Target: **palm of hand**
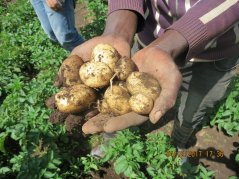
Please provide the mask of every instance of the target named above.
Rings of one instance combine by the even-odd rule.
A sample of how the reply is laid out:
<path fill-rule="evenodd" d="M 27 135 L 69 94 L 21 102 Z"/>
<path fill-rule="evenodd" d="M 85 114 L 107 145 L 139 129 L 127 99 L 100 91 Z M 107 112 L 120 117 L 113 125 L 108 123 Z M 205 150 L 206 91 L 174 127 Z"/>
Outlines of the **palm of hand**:
<path fill-rule="evenodd" d="M 148 73 L 152 75 L 158 80 L 160 85 L 161 85 L 161 92 L 159 97 L 155 100 L 154 107 L 151 112 L 149 116 L 152 123 L 156 123 L 168 110 L 174 106 L 181 83 L 182 79 L 181 75 L 177 67 L 172 58 L 169 54 L 162 50 L 158 48 L 154 47 L 148 47 L 142 50 L 141 50 L 132 57 L 134 61 L 138 67 L 139 71 Z"/>

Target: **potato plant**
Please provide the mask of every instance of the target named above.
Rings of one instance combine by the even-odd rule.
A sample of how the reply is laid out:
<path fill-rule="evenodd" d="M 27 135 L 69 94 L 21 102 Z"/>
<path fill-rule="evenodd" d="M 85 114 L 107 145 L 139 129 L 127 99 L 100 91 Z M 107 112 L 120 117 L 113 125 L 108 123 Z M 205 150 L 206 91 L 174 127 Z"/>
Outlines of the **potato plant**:
<path fill-rule="evenodd" d="M 210 123 L 213 127 L 214 126 L 216 125 L 219 130 L 222 130 L 226 132 L 229 136 L 233 136 L 238 134 L 239 132 L 239 87 L 239 76 L 236 76 L 229 89 L 229 94 L 227 98 L 221 103 L 218 109 L 218 110 Z"/>
<path fill-rule="evenodd" d="M 0 46 L 1 50 L 0 57 L 0 113 L 0 178 L 61 178 L 70 169 L 66 164 L 60 169 L 60 165 L 69 161 L 73 164 L 75 164 L 74 158 L 81 157 L 72 153 L 80 145 L 86 145 L 84 141 L 79 141 L 69 138 L 63 125 L 57 126 L 53 126 L 48 120 L 51 110 L 47 109 L 44 103 L 47 98 L 58 91 L 53 85 L 53 81 L 63 59 L 69 55 L 66 51 L 57 45 L 51 43 L 43 31 L 29 1 L 24 0 L 20 0 L 3 7 L 5 8 L 0 15 L 1 21 Z"/>
<path fill-rule="evenodd" d="M 150 133 L 143 137 L 136 128 L 130 130 L 128 129 L 118 132 L 116 138 L 112 139 L 109 143 L 104 149 L 106 156 L 102 159 L 102 163 L 108 161 L 113 163 L 115 170 L 117 174 L 123 174 L 129 178 L 140 178 L 144 179 L 149 178 L 173 178 L 177 177 L 186 178 L 210 178 L 214 176 L 214 171 L 209 171 L 204 167 L 200 165 L 198 166 L 193 166 L 188 163 L 183 167 L 181 167 L 180 162 L 180 157 L 176 156 L 170 156 L 166 154 L 170 151 L 175 153 L 176 149 L 170 143 L 170 138 L 162 132 L 156 133 Z"/>

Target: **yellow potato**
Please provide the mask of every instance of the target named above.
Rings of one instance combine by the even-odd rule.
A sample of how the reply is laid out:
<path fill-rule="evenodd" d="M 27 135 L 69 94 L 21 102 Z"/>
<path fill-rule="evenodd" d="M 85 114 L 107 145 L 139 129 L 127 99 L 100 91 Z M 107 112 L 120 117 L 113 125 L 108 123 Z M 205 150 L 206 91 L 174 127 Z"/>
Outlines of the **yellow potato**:
<path fill-rule="evenodd" d="M 109 66 L 102 62 L 87 62 L 83 64 L 80 69 L 79 72 L 80 77 L 84 84 L 90 87 L 95 88 L 100 88 L 108 85 L 113 75 L 113 71 L 109 68 Z"/>
<path fill-rule="evenodd" d="M 125 114 L 131 111 L 130 104 L 129 106 L 129 101 L 130 95 L 126 89 L 122 87 L 117 85 L 113 85 L 112 88 L 110 87 L 106 90 L 104 95 L 104 99 L 107 103 L 109 108 L 110 114 L 112 114 L 116 116 L 119 115 Z"/>
<path fill-rule="evenodd" d="M 78 84 L 73 86 L 65 88 L 64 88 L 59 92 L 55 95 L 56 106 L 60 112 L 69 113 L 78 113 L 83 111 L 87 109 L 95 102 L 97 97 L 96 96 L 95 91 L 91 88 L 85 85 L 81 84 Z"/>
<path fill-rule="evenodd" d="M 98 101 L 97 107 L 100 113 L 105 114 L 106 114 L 110 113 L 110 109 L 105 99 L 104 99 L 100 101 Z"/>
<path fill-rule="evenodd" d="M 123 81 L 124 80 L 128 79 L 127 78 L 130 74 L 131 73 L 136 70 L 136 66 L 134 62 L 128 57 L 123 57 L 119 59 L 116 64 L 114 71 L 117 75 L 118 79 Z"/>
<path fill-rule="evenodd" d="M 132 96 L 131 97 L 129 101 L 132 111 L 136 112 L 138 114 L 149 114 L 151 111 L 153 107 L 153 103 L 154 104 L 152 99 L 151 98 L 139 93 L 140 94 L 136 94 Z"/>
<path fill-rule="evenodd" d="M 152 76 L 146 73 L 140 72 L 132 72 L 129 76 L 126 81 L 126 84 L 127 88 L 131 94 L 132 95 L 140 93 L 155 100 L 159 95 L 161 90 L 160 86 L 157 80 Z"/>
<path fill-rule="evenodd" d="M 79 76 L 79 70 L 81 66 L 84 62 L 83 61 L 80 57 L 76 55 L 73 55 L 64 60 L 61 66 L 59 71 L 58 78 L 62 78 L 59 80 L 62 81 L 64 87 L 71 86 L 76 84 L 80 84 L 82 83 Z"/>
<path fill-rule="evenodd" d="M 111 69 L 112 70 L 114 70 L 116 63 L 119 60 L 120 56 L 116 49 L 110 45 L 108 44 L 99 44 L 95 46 L 92 52 L 91 61 L 98 62 L 103 62 L 107 64 Z"/>

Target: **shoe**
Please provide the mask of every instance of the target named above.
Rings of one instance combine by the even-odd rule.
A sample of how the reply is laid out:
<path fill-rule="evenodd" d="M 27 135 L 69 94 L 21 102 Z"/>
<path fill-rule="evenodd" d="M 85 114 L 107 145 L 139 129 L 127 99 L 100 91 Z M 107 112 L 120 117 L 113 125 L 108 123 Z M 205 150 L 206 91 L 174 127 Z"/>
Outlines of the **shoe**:
<path fill-rule="evenodd" d="M 100 144 L 92 149 L 90 153 L 90 155 L 97 157 L 102 158 L 105 156 L 105 152 L 103 151 L 103 147 L 108 145 L 109 141 L 113 138 L 114 138 L 116 133 L 114 132 L 112 133 L 103 133 L 103 140 L 104 140 L 102 144 Z"/>

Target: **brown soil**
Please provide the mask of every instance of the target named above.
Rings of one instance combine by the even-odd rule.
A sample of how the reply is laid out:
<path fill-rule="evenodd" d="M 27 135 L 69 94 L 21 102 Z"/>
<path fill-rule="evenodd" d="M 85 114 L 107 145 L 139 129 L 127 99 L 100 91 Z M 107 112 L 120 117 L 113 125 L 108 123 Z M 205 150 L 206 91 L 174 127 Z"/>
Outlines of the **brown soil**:
<path fill-rule="evenodd" d="M 66 130 L 70 133 L 74 133 L 79 132 L 77 133 L 82 133 L 81 131 L 81 127 L 84 121 L 84 118 L 82 116 L 78 115 L 68 115 L 66 119 L 65 118 L 65 122 Z"/>
<path fill-rule="evenodd" d="M 49 121 L 54 124 L 59 124 L 63 123 L 68 115 L 68 114 L 60 112 L 56 110 L 56 111 L 53 112 L 49 117 Z"/>
<path fill-rule="evenodd" d="M 45 101 L 46 106 L 51 109 L 56 109 L 55 99 L 55 95 L 54 95 L 50 97 Z"/>
<path fill-rule="evenodd" d="M 90 18 L 86 18 L 88 12 L 87 9 L 86 4 L 84 2 L 80 2 L 78 1 L 76 5 L 75 12 L 75 23 L 76 27 L 78 30 L 82 27 L 91 22 L 91 19 Z"/>
<path fill-rule="evenodd" d="M 107 165 L 103 167 L 102 168 L 99 172 L 95 173 L 93 173 L 91 174 L 93 179 L 125 179 L 127 178 L 121 175 L 117 175 L 114 170 L 113 166 L 108 164 L 109 165 Z"/>

